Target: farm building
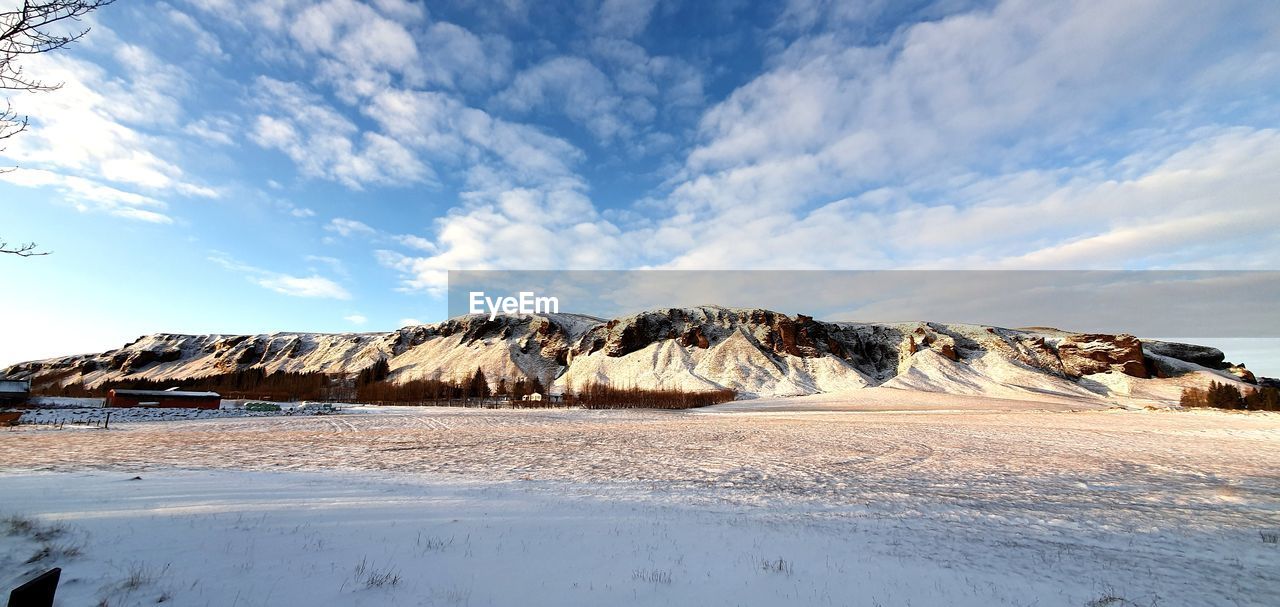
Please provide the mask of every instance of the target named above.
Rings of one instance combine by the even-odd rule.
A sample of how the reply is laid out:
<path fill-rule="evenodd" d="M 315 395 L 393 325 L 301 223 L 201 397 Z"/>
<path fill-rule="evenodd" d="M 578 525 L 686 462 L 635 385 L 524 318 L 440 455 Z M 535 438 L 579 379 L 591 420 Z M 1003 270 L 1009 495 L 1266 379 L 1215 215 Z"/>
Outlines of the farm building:
<path fill-rule="evenodd" d="M 155 407 L 180 408 L 219 409 L 222 397 L 216 392 L 192 392 L 172 390 L 140 390 L 114 389 L 109 391 L 106 401 L 106 407 Z"/>
<path fill-rule="evenodd" d="M 14 405 L 26 403 L 30 395 L 30 382 L 27 380 L 0 380 L 0 405 Z"/>

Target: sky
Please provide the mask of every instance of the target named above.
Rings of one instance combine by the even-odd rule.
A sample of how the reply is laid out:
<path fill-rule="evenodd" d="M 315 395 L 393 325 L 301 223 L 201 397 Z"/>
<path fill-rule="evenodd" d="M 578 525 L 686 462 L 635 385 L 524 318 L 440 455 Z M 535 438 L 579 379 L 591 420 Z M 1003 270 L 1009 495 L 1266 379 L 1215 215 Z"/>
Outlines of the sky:
<path fill-rule="evenodd" d="M 55 92 L 8 95 L 16 111 L 30 115 L 31 127 L 1 151 L 0 206 L 0 239 L 37 242 L 50 256 L 0 259 L 0 276 L 11 295 L 0 299 L 0 364 L 69 353 L 106 350 L 152 332 L 380 331 L 444 318 L 447 269 L 1280 269 L 1280 4 L 1269 2 L 1096 1 L 792 1 L 767 3 L 726 0 L 482 1 L 135 0 L 108 6 L 84 21 L 91 33 L 64 52 L 25 57 L 24 70 L 63 87 Z"/>

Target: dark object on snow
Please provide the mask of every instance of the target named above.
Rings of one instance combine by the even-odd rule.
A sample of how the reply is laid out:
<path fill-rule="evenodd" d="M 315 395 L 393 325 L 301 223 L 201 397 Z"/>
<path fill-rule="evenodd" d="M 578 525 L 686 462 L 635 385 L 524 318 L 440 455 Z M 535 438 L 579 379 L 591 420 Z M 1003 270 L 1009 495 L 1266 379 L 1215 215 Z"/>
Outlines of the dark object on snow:
<path fill-rule="evenodd" d="M 140 476 L 136 476 L 129 479 L 127 480 L 134 481 L 142 480 L 142 477 Z"/>
<path fill-rule="evenodd" d="M 281 407 L 277 404 L 264 402 L 249 402 L 244 405 L 244 409 L 247 411 L 260 412 L 277 412 L 281 411 Z"/>
<path fill-rule="evenodd" d="M 8 607 L 52 607 L 61 572 L 61 568 L 54 568 L 45 572 L 16 588 L 11 592 L 8 603 Z"/>

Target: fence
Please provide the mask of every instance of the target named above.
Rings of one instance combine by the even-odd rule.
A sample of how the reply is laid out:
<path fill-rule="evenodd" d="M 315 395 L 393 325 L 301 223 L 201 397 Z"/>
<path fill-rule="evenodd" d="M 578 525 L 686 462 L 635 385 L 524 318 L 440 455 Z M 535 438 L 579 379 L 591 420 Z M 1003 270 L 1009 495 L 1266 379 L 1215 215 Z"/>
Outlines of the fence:
<path fill-rule="evenodd" d="M 0 423 L 0 425 L 8 425 L 11 431 L 16 430 L 19 426 L 42 427 L 52 429 L 61 430 L 68 424 L 73 426 L 88 427 L 103 429 L 109 429 L 111 411 L 105 411 L 101 414 L 93 417 L 73 416 L 43 416 L 39 418 L 22 419 L 21 413 L 8 424 Z M 0 418 L 0 422 L 5 421 Z"/>

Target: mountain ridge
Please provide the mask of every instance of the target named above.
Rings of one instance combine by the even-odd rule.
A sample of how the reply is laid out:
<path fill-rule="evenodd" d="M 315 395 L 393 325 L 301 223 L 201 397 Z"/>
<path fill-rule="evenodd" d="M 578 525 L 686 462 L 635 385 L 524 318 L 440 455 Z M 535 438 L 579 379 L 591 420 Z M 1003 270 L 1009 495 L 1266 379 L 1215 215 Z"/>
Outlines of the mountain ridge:
<path fill-rule="evenodd" d="M 3 371 L 6 377 L 32 380 L 35 386 L 63 386 L 79 382 L 90 388 L 121 380 L 180 381 L 253 368 L 269 372 L 316 372 L 353 375 L 384 358 L 390 367 L 389 381 L 465 378 L 479 368 L 495 383 L 499 378 L 534 377 L 560 391 L 595 382 L 628 387 L 695 390 L 731 388 L 745 397 L 799 395 L 853 390 L 875 386 L 993 396 L 1049 395 L 1062 398 L 1175 400 L 1183 387 L 1218 381 L 1254 384 L 1258 381 L 1244 366 L 1227 363 L 1222 352 L 1210 347 L 1142 339 L 1126 334 L 1079 333 L 1044 327 L 1012 329 L 983 325 L 913 321 L 886 323 L 825 321 L 758 308 L 707 307 L 660 308 L 612 319 L 572 314 L 505 316 L 468 315 L 387 332 L 337 333 L 284 332 L 254 335 L 212 334 L 207 335 L 151 334 L 104 353 L 73 355 L 14 364 Z"/>

